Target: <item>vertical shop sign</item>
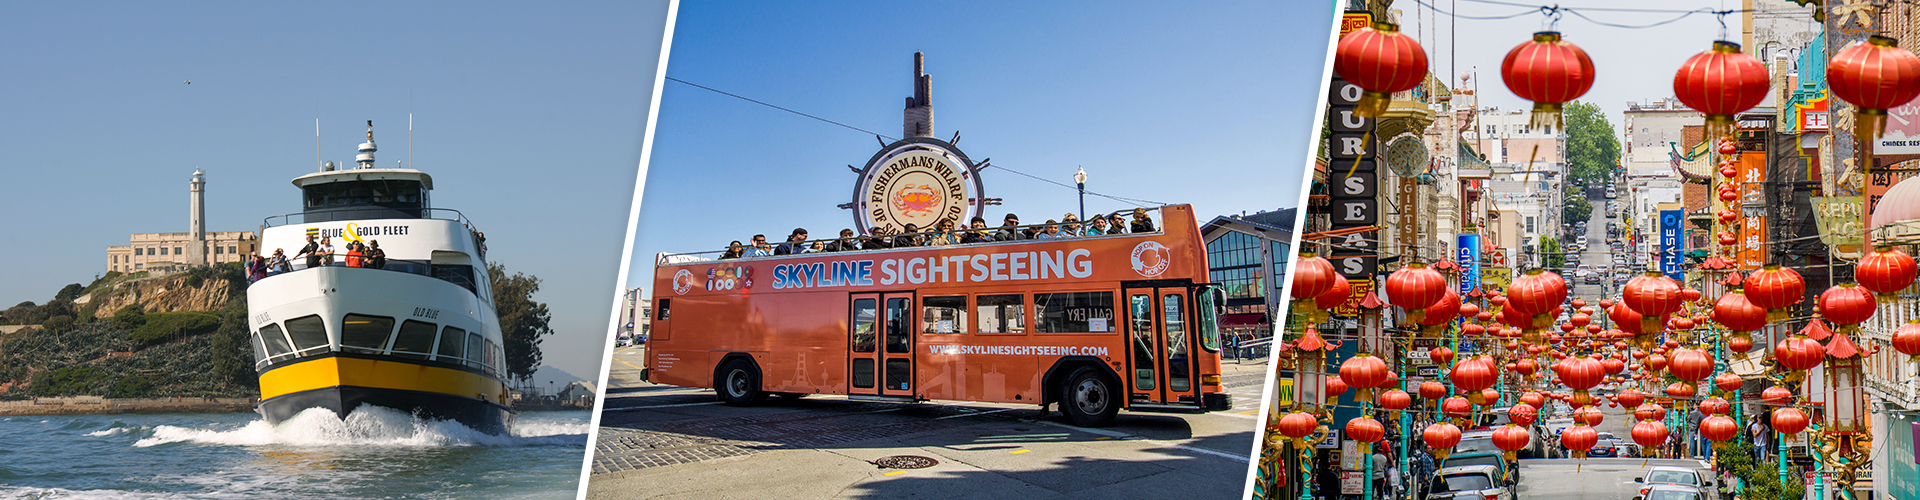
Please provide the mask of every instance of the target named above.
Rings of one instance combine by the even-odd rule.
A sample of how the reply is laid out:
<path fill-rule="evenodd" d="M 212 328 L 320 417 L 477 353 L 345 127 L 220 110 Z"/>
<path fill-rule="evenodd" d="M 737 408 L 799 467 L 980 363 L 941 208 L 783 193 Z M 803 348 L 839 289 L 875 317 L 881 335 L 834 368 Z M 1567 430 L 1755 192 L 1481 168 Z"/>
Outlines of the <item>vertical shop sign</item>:
<path fill-rule="evenodd" d="M 1684 282 L 1684 263 L 1685 243 L 1682 237 L 1682 226 L 1684 221 L 1683 210 L 1662 210 L 1660 214 L 1661 227 L 1660 225 L 1661 236 L 1660 240 L 1661 252 L 1660 267 L 1662 272 L 1671 278 L 1679 282 Z"/>

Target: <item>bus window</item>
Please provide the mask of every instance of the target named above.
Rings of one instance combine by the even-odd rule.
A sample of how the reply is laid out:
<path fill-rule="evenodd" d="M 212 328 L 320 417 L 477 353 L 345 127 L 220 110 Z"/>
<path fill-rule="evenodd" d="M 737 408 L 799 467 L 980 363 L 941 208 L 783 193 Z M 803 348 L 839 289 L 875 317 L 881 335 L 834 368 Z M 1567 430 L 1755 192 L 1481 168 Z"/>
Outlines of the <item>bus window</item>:
<path fill-rule="evenodd" d="M 1112 321 L 1114 311 L 1113 292 L 1077 292 L 1069 293 L 1035 294 L 1036 333 L 1046 333 L 1114 332 Z"/>
<path fill-rule="evenodd" d="M 1135 368 L 1135 389 L 1149 391 L 1157 389 L 1155 370 L 1159 363 L 1154 355 L 1155 350 L 1152 299 L 1151 295 L 1143 294 L 1129 296 L 1129 303 L 1131 323 L 1131 334 L 1133 338 L 1133 364 Z"/>
<path fill-rule="evenodd" d="M 1167 345 L 1168 374 L 1169 390 L 1176 392 L 1185 392 L 1190 390 L 1189 348 L 1185 329 L 1183 295 L 1175 294 L 1166 294 L 1162 296 L 1163 302 L 1164 331 Z"/>
<path fill-rule="evenodd" d="M 1196 295 L 1197 304 L 1196 311 L 1196 322 L 1199 329 L 1201 347 L 1209 352 L 1218 352 L 1220 348 L 1220 340 L 1218 331 L 1216 295 L 1218 288 L 1208 287 L 1201 289 L 1200 293 Z"/>
<path fill-rule="evenodd" d="M 908 339 L 911 331 L 908 325 L 911 320 L 910 315 L 910 299 L 903 297 L 886 299 L 886 328 L 884 332 L 887 353 L 910 353 L 910 348 Z"/>
<path fill-rule="evenodd" d="M 976 297 L 976 310 L 978 318 L 978 333 L 1024 333 L 1024 320 L 1025 316 L 1024 295 L 982 295 Z"/>
<path fill-rule="evenodd" d="M 966 296 L 950 296 L 948 297 L 926 297 L 922 298 L 921 332 L 928 334 L 948 334 L 965 333 L 964 327 L 967 323 L 966 312 Z"/>
<path fill-rule="evenodd" d="M 656 308 L 656 320 L 663 321 L 669 320 L 670 308 L 670 299 L 662 298 Z"/>
<path fill-rule="evenodd" d="M 874 352 L 875 348 L 876 306 L 876 299 L 863 298 L 854 300 L 854 319 L 852 327 L 852 352 L 861 353 Z"/>

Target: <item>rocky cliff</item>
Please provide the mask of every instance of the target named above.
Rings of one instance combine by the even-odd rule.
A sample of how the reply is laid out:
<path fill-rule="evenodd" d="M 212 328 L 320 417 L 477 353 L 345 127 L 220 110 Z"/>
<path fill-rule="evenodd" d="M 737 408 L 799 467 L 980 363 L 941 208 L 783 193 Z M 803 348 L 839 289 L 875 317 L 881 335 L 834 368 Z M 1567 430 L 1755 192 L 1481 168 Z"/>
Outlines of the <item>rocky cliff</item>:
<path fill-rule="evenodd" d="M 170 275 L 118 283 L 104 290 L 94 291 L 89 301 L 98 303 L 93 315 L 97 318 L 112 317 L 116 311 L 130 305 L 138 305 L 145 312 L 219 311 L 231 300 L 238 299 L 241 287 L 235 286 L 229 278 L 196 276 L 193 272 Z"/>

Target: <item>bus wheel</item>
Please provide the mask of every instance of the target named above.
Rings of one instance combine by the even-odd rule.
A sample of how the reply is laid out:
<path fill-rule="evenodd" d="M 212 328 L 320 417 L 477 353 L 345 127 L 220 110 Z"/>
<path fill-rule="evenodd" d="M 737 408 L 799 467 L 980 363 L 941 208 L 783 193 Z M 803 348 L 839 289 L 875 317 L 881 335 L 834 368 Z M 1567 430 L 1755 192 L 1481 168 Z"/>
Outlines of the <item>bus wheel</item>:
<path fill-rule="evenodd" d="M 1074 371 L 1067 379 L 1066 385 L 1062 391 L 1061 410 L 1074 425 L 1085 427 L 1103 427 L 1111 424 L 1118 410 L 1119 406 L 1113 386 L 1109 379 L 1091 367 L 1083 367 Z"/>
<path fill-rule="evenodd" d="M 751 364 L 743 360 L 736 359 L 726 363 L 721 371 L 720 383 L 717 392 L 722 402 L 731 406 L 751 406 L 764 400 L 768 396 L 761 388 L 760 374 Z"/>

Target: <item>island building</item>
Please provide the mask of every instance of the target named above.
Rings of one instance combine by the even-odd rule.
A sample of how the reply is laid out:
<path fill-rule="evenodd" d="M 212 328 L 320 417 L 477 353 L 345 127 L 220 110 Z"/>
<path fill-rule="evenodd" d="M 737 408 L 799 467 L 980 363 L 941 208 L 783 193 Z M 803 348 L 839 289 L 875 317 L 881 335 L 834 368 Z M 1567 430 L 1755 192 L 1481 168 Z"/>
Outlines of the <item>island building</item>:
<path fill-rule="evenodd" d="M 125 273 L 146 271 L 161 274 L 180 271 L 191 267 L 242 261 L 259 250 L 258 236 L 250 231 L 224 232 L 206 232 L 205 226 L 204 188 L 205 184 L 204 172 L 197 169 L 190 182 L 189 232 L 151 233 L 131 234 L 128 245 L 112 246 L 107 247 L 107 270 Z"/>

